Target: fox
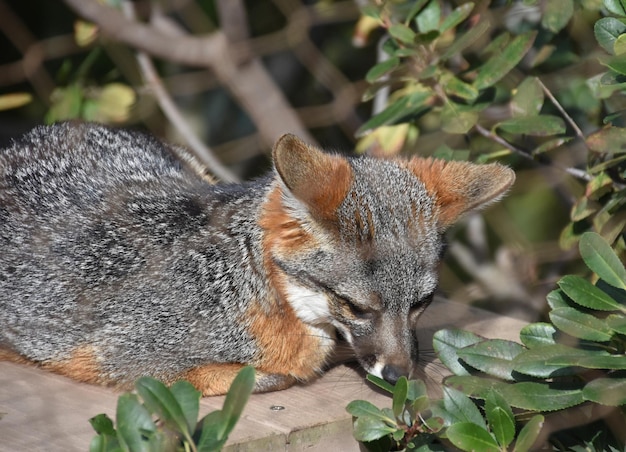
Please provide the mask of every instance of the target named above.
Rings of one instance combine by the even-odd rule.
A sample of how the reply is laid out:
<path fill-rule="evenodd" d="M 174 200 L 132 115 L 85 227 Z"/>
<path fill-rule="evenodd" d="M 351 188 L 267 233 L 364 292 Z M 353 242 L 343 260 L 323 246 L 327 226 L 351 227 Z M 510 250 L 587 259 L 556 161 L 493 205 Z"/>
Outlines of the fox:
<path fill-rule="evenodd" d="M 67 122 L 36 127 L 0 151 L 0 359 L 32 365 L 87 383 L 128 389 L 138 377 L 151 376 L 168 383 L 186 379 L 205 396 L 225 394 L 239 370 L 248 364 L 256 369 L 255 392 L 275 391 L 312 380 L 323 374 L 339 341 L 347 343 L 362 369 L 391 383 L 417 374 L 419 355 L 416 321 L 431 302 L 438 285 L 438 268 L 444 248 L 446 231 L 461 217 L 499 200 L 515 181 L 514 171 L 499 163 L 480 164 L 415 157 L 397 158 L 356 157 L 323 151 L 288 133 L 277 139 L 272 151 L 273 166 L 267 175 L 242 183 L 211 183 L 203 166 L 187 149 L 166 143 L 148 134 L 91 123 Z"/>

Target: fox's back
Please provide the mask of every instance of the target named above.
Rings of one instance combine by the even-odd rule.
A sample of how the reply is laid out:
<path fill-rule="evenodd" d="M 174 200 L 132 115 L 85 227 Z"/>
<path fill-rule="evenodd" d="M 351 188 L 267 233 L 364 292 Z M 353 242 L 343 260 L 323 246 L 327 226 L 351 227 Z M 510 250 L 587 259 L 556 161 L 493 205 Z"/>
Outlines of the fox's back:
<path fill-rule="evenodd" d="M 257 280 L 235 286 L 224 263 L 237 258 L 253 266 L 258 265 L 260 250 L 242 248 L 241 241 L 257 232 L 253 214 L 259 203 L 246 186 L 225 187 L 208 184 L 176 156 L 173 149 L 146 135 L 91 125 L 63 124 L 34 130 L 0 154 L 0 322 L 3 326 L 0 342 L 35 360 L 61 359 L 86 344 L 99 344 L 98 353 L 119 361 L 142 361 L 144 370 L 163 375 L 169 360 L 187 368 L 202 357 L 201 343 L 213 360 L 231 361 L 253 356 L 254 349 L 243 328 L 226 312 L 230 307 L 217 301 L 218 294 L 231 294 L 234 301 L 241 292 L 256 290 Z M 187 357 L 179 352 L 187 343 L 190 348 Z M 224 210 L 239 211 L 226 219 Z M 206 322 L 216 325 L 210 330 L 205 327 Z M 262 190 L 262 182 L 255 188 Z"/>

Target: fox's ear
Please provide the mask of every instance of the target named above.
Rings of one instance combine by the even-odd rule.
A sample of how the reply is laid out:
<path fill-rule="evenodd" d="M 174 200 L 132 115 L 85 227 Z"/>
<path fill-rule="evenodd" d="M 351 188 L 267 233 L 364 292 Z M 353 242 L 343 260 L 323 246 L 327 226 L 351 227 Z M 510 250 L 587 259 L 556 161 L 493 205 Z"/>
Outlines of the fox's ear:
<path fill-rule="evenodd" d="M 480 209 L 500 199 L 512 185 L 515 179 L 515 173 L 508 167 L 498 164 L 489 164 L 481 165 L 463 162 L 416 158 L 409 161 L 409 167 L 424 184 L 429 192 L 435 195 L 437 203 L 440 209 L 439 223 L 443 230 L 450 226 L 464 214 L 471 211 Z"/>
<path fill-rule="evenodd" d="M 336 219 L 336 210 L 346 196 L 350 187 L 352 178 L 352 171 L 346 159 L 339 156 L 327 154 L 312 146 L 308 145 L 294 135 L 286 134 L 278 139 L 273 149 L 273 158 L 275 167 L 284 184 L 293 196 L 304 204 L 313 215 L 319 219 L 328 220 Z"/>

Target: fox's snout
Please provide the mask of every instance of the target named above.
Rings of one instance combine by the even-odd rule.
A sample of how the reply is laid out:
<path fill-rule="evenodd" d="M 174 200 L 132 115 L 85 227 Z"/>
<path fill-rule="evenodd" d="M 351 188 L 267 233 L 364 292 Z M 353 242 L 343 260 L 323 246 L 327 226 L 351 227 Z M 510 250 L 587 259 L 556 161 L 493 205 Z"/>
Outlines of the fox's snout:
<path fill-rule="evenodd" d="M 351 343 L 360 364 L 367 372 L 385 380 L 394 385 L 401 376 L 409 378 L 416 376 L 419 358 L 419 346 L 415 329 L 411 322 L 407 319 L 394 318 L 388 314 L 375 321 L 371 333 L 364 336 L 352 336 Z"/>

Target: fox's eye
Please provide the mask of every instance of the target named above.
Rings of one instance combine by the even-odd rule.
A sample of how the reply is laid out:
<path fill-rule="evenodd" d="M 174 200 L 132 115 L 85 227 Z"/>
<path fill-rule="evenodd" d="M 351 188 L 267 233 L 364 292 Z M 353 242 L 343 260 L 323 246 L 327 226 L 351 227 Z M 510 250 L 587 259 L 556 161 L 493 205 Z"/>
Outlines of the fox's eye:
<path fill-rule="evenodd" d="M 347 305 L 350 311 L 353 316 L 359 319 L 363 319 L 364 320 L 372 318 L 372 313 L 362 308 L 351 301 L 345 298 L 341 297 L 342 301 Z"/>

